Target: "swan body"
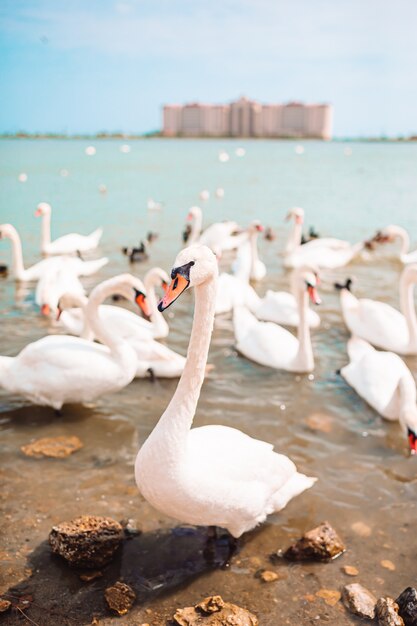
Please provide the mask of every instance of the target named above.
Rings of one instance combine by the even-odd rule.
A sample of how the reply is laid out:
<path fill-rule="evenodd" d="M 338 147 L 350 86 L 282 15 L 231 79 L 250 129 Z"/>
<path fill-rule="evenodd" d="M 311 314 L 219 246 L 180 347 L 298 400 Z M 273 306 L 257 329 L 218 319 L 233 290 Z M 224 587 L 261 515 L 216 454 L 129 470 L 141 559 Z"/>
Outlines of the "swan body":
<path fill-rule="evenodd" d="M 61 256 L 44 259 L 28 268 L 24 269 L 21 240 L 15 228 L 10 224 L 2 224 L 0 227 L 0 239 L 10 239 L 12 243 L 12 270 L 15 281 L 26 282 L 38 281 L 42 276 L 53 268 L 55 269 L 65 261 L 68 267 L 78 276 L 89 276 L 95 273 L 108 263 L 108 257 L 103 257 L 96 260 L 84 261 L 77 257 L 65 257 Z"/>
<path fill-rule="evenodd" d="M 377 347 L 404 355 L 417 354 L 417 321 L 414 303 L 413 292 L 414 286 L 417 281 L 417 263 L 405 267 L 402 273 L 400 281 L 400 292 L 401 312 L 386 303 L 366 298 L 358 299 L 345 287 L 341 289 L 340 299 L 344 321 L 351 334 L 363 339 Z"/>
<path fill-rule="evenodd" d="M 51 215 L 51 206 L 47 203 L 43 202 L 38 205 L 35 216 L 42 216 L 41 253 L 51 255 L 59 255 L 72 254 L 78 252 L 83 253 L 95 249 L 98 245 L 103 232 L 102 228 L 97 229 L 89 235 L 82 235 L 74 233 L 68 234 L 51 241 L 51 229 L 50 225 Z"/>
<path fill-rule="evenodd" d="M 356 392 L 363 399 L 384 418 L 390 420 L 399 420 L 404 431 L 409 440 L 410 447 L 413 452 L 417 452 L 417 422 L 416 387 L 412 374 L 400 357 L 392 352 L 383 352 L 375 350 L 368 342 L 353 336 L 349 341 L 347 346 L 350 363 L 341 369 L 341 374 L 346 381 Z"/>
<path fill-rule="evenodd" d="M 395 225 L 390 225 L 379 231 L 373 240 L 377 243 L 391 243 L 398 239 L 400 240 L 400 249 L 397 253 L 400 261 L 405 265 L 413 263 L 417 263 L 417 250 L 409 253 L 410 243 L 410 238 L 407 231 L 402 227 Z"/>
<path fill-rule="evenodd" d="M 130 300 L 135 300 L 137 291 L 143 289 L 142 282 L 130 275 L 122 275 L 106 281 L 95 288 L 90 296 L 86 312 L 90 324 L 104 345 L 99 344 L 77 337 L 62 335 L 47 336 L 26 346 L 16 357 L 0 357 L 0 384 L 7 391 L 21 395 L 36 404 L 49 406 L 59 410 L 63 404 L 70 402 L 80 403 L 93 401 L 104 394 L 118 391 L 131 382 L 135 375 L 137 364 L 136 353 L 128 343 L 108 332 L 101 320 L 97 310 L 100 303 L 104 298 L 113 293 L 119 293 Z"/>
<path fill-rule="evenodd" d="M 254 439 L 235 429 L 218 425 L 191 428 L 203 380 L 213 325 L 216 284 L 218 272 L 215 256 L 206 246 L 193 245 L 179 253 L 172 271 L 173 282 L 160 304 L 161 311 L 167 307 L 189 286 L 195 287 L 195 314 L 185 368 L 173 398 L 151 434 L 139 450 L 135 465 L 135 478 L 142 495 L 158 510 L 182 522 L 199 525 L 213 525 L 224 527 L 236 538 L 265 520 L 267 515 L 281 509 L 294 497 L 313 485 L 316 479 L 300 474 L 291 460 L 275 452 L 270 444 Z"/>
<path fill-rule="evenodd" d="M 260 321 L 267 321 L 286 326 L 298 327 L 300 320 L 296 297 L 291 293 L 284 291 L 274 291 L 268 290 L 255 309 L 248 307 L 256 316 Z M 318 328 L 320 324 L 320 316 L 312 309 L 308 307 L 307 314 L 307 322 L 310 328 Z"/>
<path fill-rule="evenodd" d="M 260 321 L 245 307 L 241 305 L 236 305 L 233 314 L 234 330 L 237 350 L 246 357 L 253 361 L 265 366 L 295 372 L 311 372 L 314 368 L 314 360 L 307 317 L 308 303 L 308 293 L 315 304 L 320 302 L 316 292 L 317 276 L 311 269 L 302 268 L 295 273 L 294 280 L 297 285 L 297 303 L 299 316 L 298 339 L 287 330 L 273 323 Z"/>

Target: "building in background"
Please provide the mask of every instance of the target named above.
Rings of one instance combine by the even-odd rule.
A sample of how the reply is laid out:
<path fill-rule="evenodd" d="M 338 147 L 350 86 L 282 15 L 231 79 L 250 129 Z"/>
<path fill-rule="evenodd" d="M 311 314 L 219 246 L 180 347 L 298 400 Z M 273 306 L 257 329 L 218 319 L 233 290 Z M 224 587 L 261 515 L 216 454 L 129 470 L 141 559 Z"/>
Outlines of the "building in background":
<path fill-rule="evenodd" d="M 333 107 L 328 104 L 305 104 L 298 102 L 292 102 L 285 104 L 263 104 L 243 97 L 238 100 L 225 105 L 216 105 L 196 103 L 181 105 L 165 105 L 163 109 L 163 136 L 198 137 L 289 137 L 331 139 L 332 133 Z"/>

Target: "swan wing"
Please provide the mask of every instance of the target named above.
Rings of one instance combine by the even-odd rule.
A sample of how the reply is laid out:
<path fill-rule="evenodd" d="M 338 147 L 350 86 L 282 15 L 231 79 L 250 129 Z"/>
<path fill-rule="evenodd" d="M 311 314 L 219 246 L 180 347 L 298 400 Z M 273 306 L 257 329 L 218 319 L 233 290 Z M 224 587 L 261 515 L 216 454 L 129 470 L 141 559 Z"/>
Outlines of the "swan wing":
<path fill-rule="evenodd" d="M 356 307 L 352 305 L 343 306 L 343 315 L 347 326 L 352 334 L 362 338 L 379 347 L 395 351 L 405 349 L 409 341 L 409 336 L 407 324 L 403 315 L 397 310 L 386 303 L 364 298 L 356 301 L 357 303 Z M 342 301 L 346 301 L 346 296 L 343 296 Z"/>
<path fill-rule="evenodd" d="M 276 292 L 268 290 L 260 305 L 255 312 L 258 319 L 264 321 L 268 321 L 280 324 L 297 327 L 299 323 L 299 316 L 298 309 L 295 297 L 291 293 L 283 291 Z M 307 320 L 311 328 L 317 328 L 320 324 L 320 318 L 318 314 L 309 308 L 307 311 Z"/>

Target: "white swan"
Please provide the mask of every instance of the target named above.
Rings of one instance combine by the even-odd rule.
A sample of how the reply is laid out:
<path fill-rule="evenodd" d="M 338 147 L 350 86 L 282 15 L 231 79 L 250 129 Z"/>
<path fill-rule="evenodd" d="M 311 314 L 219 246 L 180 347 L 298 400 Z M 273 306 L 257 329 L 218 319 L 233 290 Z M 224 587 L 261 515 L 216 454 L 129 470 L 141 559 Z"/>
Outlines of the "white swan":
<path fill-rule="evenodd" d="M 118 391 L 127 385 L 135 376 L 137 365 L 137 356 L 130 344 L 114 333 L 103 324 L 98 311 L 99 304 L 112 293 L 119 293 L 131 301 L 135 301 L 140 293 L 144 296 L 142 283 L 132 275 L 126 274 L 105 281 L 94 289 L 90 296 L 86 311 L 89 323 L 95 335 L 104 345 L 76 337 L 64 335 L 50 335 L 28 345 L 15 357 L 0 357 L 0 385 L 9 392 L 20 394 L 35 404 L 50 406 L 58 410 L 66 403 L 81 403 L 93 401 L 104 394 Z"/>
<path fill-rule="evenodd" d="M 348 242 L 333 238 L 320 238 L 310 241 L 305 244 L 301 245 L 301 235 L 303 219 L 303 209 L 293 209 L 289 214 L 290 217 L 294 217 L 295 221 L 294 227 L 287 244 L 285 251 L 284 262 L 284 266 L 288 268 L 297 268 L 303 266 L 314 266 L 327 269 L 332 269 L 344 266 L 350 262 L 364 250 L 366 243 L 362 242 L 352 245 Z"/>
<path fill-rule="evenodd" d="M 377 243 L 390 243 L 398 239 L 400 240 L 400 249 L 398 253 L 398 257 L 403 264 L 416 263 L 417 261 L 417 250 L 409 253 L 410 243 L 410 238 L 407 231 L 402 227 L 395 225 L 391 225 L 386 227 L 377 233 L 373 240 Z"/>
<path fill-rule="evenodd" d="M 78 276 L 89 276 L 95 273 L 108 263 L 108 257 L 103 257 L 96 260 L 84 261 L 78 257 L 57 257 L 45 259 L 37 263 L 26 269 L 24 267 L 21 240 L 15 228 L 10 224 L 2 224 L 0 227 L 0 239 L 10 239 L 12 243 L 12 273 L 16 281 L 27 282 L 36 281 L 40 279 L 45 272 L 47 272 L 61 264 L 65 258 L 65 263 L 68 263 L 74 273 Z"/>
<path fill-rule="evenodd" d="M 383 352 L 375 350 L 368 342 L 353 336 L 348 342 L 347 346 L 350 363 L 341 369 L 341 374 L 348 384 L 376 411 L 383 417 L 389 420 L 398 420 L 408 440 L 410 450 L 413 454 L 417 453 L 417 421 L 416 386 L 412 374 L 400 357 L 392 352 Z"/>
<path fill-rule="evenodd" d="M 169 335 L 169 326 L 157 307 L 157 301 L 155 291 L 156 286 L 161 285 L 165 291 L 168 286 L 169 278 L 165 271 L 158 267 L 149 270 L 145 276 L 144 281 L 147 305 L 144 312 L 151 319 L 149 321 L 122 307 L 103 304 L 99 310 L 104 322 L 113 327 L 125 337 L 141 335 L 145 338 L 163 338 Z M 59 302 L 59 322 L 69 333 L 86 338 L 94 339 L 92 334 L 85 322 L 83 312 L 88 301 L 87 297 L 79 292 L 75 293 L 71 288 L 62 293 Z"/>
<path fill-rule="evenodd" d="M 401 312 L 386 303 L 366 298 L 357 299 L 350 291 L 351 280 L 347 280 L 345 285 L 335 285 L 341 290 L 340 299 L 344 321 L 352 335 L 359 337 L 380 348 L 404 355 L 417 355 L 417 320 L 414 302 L 414 287 L 417 282 L 417 263 L 405 267 L 401 275 L 399 286 L 400 296 L 400 306 Z"/>
<path fill-rule="evenodd" d="M 202 211 L 200 207 L 194 206 L 189 209 L 186 222 L 191 223 L 191 231 L 187 240 L 187 244 L 199 243 L 207 246 L 220 256 L 222 252 L 236 249 L 247 237 L 246 233 L 233 234 L 240 229 L 238 225 L 235 221 L 218 222 L 208 226 L 202 233 Z"/>
<path fill-rule="evenodd" d="M 259 258 L 257 245 L 259 232 L 263 232 L 264 228 L 258 220 L 254 220 L 246 230 L 248 238 L 247 242 L 242 243 L 238 248 L 238 254 L 232 266 L 232 270 L 234 274 L 238 274 L 242 271 L 240 266 L 244 267 L 243 271 L 246 271 L 247 266 L 249 265 L 249 279 L 257 281 L 263 279 L 266 275 L 266 266 Z"/>
<path fill-rule="evenodd" d="M 113 335 L 124 341 L 128 341 L 130 346 L 135 350 L 137 362 L 135 377 L 142 378 L 152 375 L 161 378 L 176 378 L 180 376 L 185 366 L 185 357 L 153 339 L 153 334 L 156 330 L 154 325 L 125 309 L 111 305 L 101 305 L 99 310 L 103 323 L 108 329 L 112 329 Z M 63 323 L 70 331 L 80 335 L 86 339 L 92 340 L 97 337 L 87 317 L 79 313 L 85 310 L 87 299 L 70 294 L 65 294 L 60 300 L 58 306 Z M 146 315 L 151 315 L 151 310 L 140 294 L 137 302 L 141 307 Z M 65 309 L 73 306 L 77 307 L 75 315 Z"/>
<path fill-rule="evenodd" d="M 41 245 L 41 251 L 43 254 L 54 255 L 71 254 L 77 252 L 86 252 L 95 249 L 98 245 L 103 231 L 101 227 L 97 229 L 89 235 L 86 236 L 74 233 L 67 234 L 51 241 L 51 207 L 48 203 L 40 202 L 35 212 L 36 217 L 42 216 Z"/>
<path fill-rule="evenodd" d="M 253 439 L 236 429 L 218 425 L 212 425 L 191 429 L 203 381 L 213 325 L 215 296 L 218 271 L 216 258 L 206 246 L 194 245 L 180 252 L 176 259 L 170 287 L 159 306 L 163 311 L 189 286 L 195 287 L 195 312 L 185 368 L 173 398 L 151 434 L 139 450 L 135 465 L 135 477 L 140 492 L 156 509 L 184 523 L 225 527 L 235 539 L 265 520 L 267 515 L 281 509 L 294 497 L 313 485 L 316 479 L 298 473 L 294 463 L 285 456 L 275 453 L 271 444 Z"/>
<path fill-rule="evenodd" d="M 273 323 L 260 321 L 244 306 L 238 305 L 234 306 L 233 318 L 234 330 L 237 350 L 246 357 L 262 365 L 294 372 L 311 372 L 314 368 L 314 359 L 307 316 L 308 306 L 308 296 L 315 305 L 321 303 L 316 291 L 318 279 L 314 271 L 309 268 L 300 268 L 295 273 L 294 280 L 296 287 L 296 296 L 300 323 L 298 327 L 298 334 L 297 338 L 287 330 Z"/>
<path fill-rule="evenodd" d="M 67 265 L 66 261 L 71 259 L 63 259 L 63 263 L 54 266 L 42 275 L 37 284 L 35 294 L 35 302 L 41 309 L 41 313 L 47 316 L 52 314 L 56 316 L 59 299 L 64 294 L 68 292 L 73 293 L 79 297 L 83 297 L 85 293 L 84 289 L 79 279 Z"/>

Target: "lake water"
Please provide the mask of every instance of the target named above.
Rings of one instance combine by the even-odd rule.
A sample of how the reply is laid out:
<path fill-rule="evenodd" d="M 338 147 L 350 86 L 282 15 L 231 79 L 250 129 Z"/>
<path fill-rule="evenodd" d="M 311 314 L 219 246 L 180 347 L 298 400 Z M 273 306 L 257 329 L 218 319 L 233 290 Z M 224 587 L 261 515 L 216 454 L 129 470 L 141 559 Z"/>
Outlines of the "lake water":
<path fill-rule="evenodd" d="M 215 367 L 205 381 L 194 425 L 219 423 L 237 427 L 249 434 L 268 441 L 294 460 L 302 471 L 320 480 L 246 540 L 230 571 L 208 569 L 201 555 L 203 532 L 176 528 L 177 523 L 155 512 L 138 494 L 133 477 L 133 463 L 138 447 L 149 434 L 173 394 L 177 381 L 137 380 L 117 394 L 106 396 L 90 406 L 66 406 L 61 417 L 0 390 L 1 466 L 3 526 L 0 560 L 1 590 L 30 595 L 39 606 L 31 605 L 26 614 L 39 624 L 90 624 L 93 615 L 99 615 L 101 624 L 164 624 L 177 607 L 193 604 L 214 592 L 255 612 L 263 626 L 327 623 L 342 625 L 356 623 L 339 602 L 331 607 L 314 594 L 322 588 L 336 590 L 350 582 L 361 582 L 377 595 L 397 596 L 406 586 L 415 584 L 417 574 L 415 525 L 416 515 L 417 459 L 406 456 L 406 443 L 398 425 L 384 422 L 335 373 L 346 361 L 346 333 L 333 281 L 355 276 L 355 294 L 380 299 L 398 307 L 399 263 L 383 253 L 333 272 L 322 272 L 322 326 L 312 334 L 317 367 L 312 378 L 266 369 L 236 355 L 230 318 L 216 320 L 209 360 Z M 306 226 L 313 225 L 319 233 L 359 242 L 390 222 L 407 227 L 415 248 L 417 240 L 417 144 L 343 143 L 303 142 L 304 154 L 295 154 L 296 143 L 289 141 L 188 141 L 156 140 L 129 141 L 130 153 L 120 152 L 121 141 L 0 140 L 0 223 L 12 222 L 22 237 L 26 265 L 39 259 L 40 223 L 32 214 L 40 200 L 52 203 L 52 237 L 72 231 L 87 233 L 102 224 L 104 233 L 99 253 L 110 257 L 109 265 L 85 282 L 87 289 L 104 278 L 129 270 L 141 276 L 155 264 L 169 271 L 181 244 L 181 234 L 189 206 L 202 205 L 205 224 L 229 217 L 244 225 L 256 217 L 276 231 L 275 242 L 260 241 L 260 253 L 268 268 L 267 277 L 256 287 L 261 295 L 267 289 L 288 288 L 289 274 L 283 269 L 281 252 L 289 227 L 283 220 L 288 209 L 298 205 L 306 210 Z M 134 519 L 144 533 L 126 543 L 115 564 L 94 582 L 87 585 L 51 554 L 46 542 L 51 525 L 84 513 Z M 11 276 L 0 279 L 0 354 L 14 355 L 29 342 L 55 331 L 52 323 L 40 317 L 30 285 L 17 292 Z M 347 553 L 330 564 L 271 565 L 268 556 L 327 518 L 346 541 Z M 25 457 L 19 447 L 37 437 L 75 434 L 85 443 L 82 450 L 65 460 L 36 460 Z M 108 617 L 101 598 L 104 587 L 120 578 L 132 584 L 140 600 L 129 615 L 120 619 Z M 186 294 L 167 312 L 171 330 L 167 344 L 185 355 L 192 315 L 192 294 Z M 135 244 L 150 230 L 160 233 L 147 262 L 131 266 L 120 251 L 123 246 Z M 263 584 L 254 574 L 263 567 L 280 573 L 278 582 Z M 11 263 L 10 241 L 0 241 L 0 263 Z M 345 564 L 357 567 L 360 575 L 351 579 L 341 570 Z M 7 614 L 5 624 L 21 624 L 23 617 L 15 612 Z M 149 197 L 164 204 L 161 211 L 147 211 Z M 414 377 L 417 373 L 416 357 L 406 359 Z M 218 161 L 220 149 L 231 154 L 228 163 Z M 202 203 L 198 192 L 209 189 L 211 199 Z M 85 148 L 93 142 L 98 152 L 86 157 Z M 243 159 L 234 155 L 237 146 L 247 149 Z M 214 197 L 217 187 L 225 188 L 224 199 Z M 396 569 L 388 569 L 380 562 L 390 560 Z M 18 182 L 20 173 L 27 173 L 27 182 Z M 358 533 L 365 523 L 368 537 Z M 45 618 L 53 606 L 58 613 Z"/>

